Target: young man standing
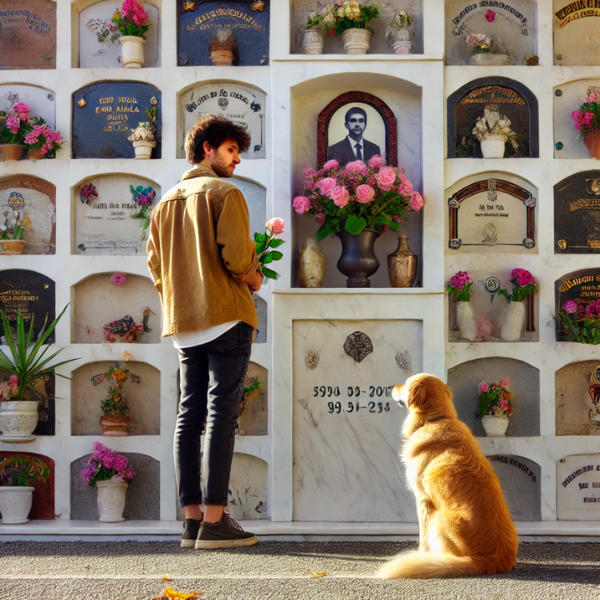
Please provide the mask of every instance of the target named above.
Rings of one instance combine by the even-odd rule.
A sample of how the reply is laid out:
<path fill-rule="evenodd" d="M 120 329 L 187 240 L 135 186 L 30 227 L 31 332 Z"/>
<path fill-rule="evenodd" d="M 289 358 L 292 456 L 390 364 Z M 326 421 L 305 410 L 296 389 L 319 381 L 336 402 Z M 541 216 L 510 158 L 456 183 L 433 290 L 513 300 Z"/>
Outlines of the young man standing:
<path fill-rule="evenodd" d="M 251 351 L 252 335 L 258 321 L 251 293 L 260 289 L 262 281 L 254 242 L 250 238 L 248 210 L 242 192 L 225 178 L 230 178 L 240 161 L 239 154 L 247 150 L 250 144 L 250 136 L 244 128 L 221 117 L 210 115 L 198 121 L 187 136 L 185 149 L 188 161 L 195 166 L 184 174 L 180 182 L 163 197 L 152 213 L 148 246 L 148 266 L 156 287 L 161 296 L 163 312 L 163 336 L 173 335 L 180 362 L 181 395 L 174 440 L 175 462 L 180 504 L 184 509 L 185 527 L 181 545 L 198 549 L 226 548 L 252 545 L 258 542 L 253 534 L 244 531 L 223 509 L 227 504 L 236 423 Z M 202 463 L 203 485 L 200 490 L 200 438 L 206 424 L 205 441 Z M 205 503 L 205 513 L 201 512 L 201 503 Z"/>

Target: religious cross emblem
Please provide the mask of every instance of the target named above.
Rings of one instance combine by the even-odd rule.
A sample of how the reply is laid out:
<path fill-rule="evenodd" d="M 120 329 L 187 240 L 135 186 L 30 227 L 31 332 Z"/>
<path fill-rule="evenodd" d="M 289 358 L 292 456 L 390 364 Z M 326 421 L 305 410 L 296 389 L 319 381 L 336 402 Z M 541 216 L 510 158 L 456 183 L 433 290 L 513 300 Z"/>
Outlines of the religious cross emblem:
<path fill-rule="evenodd" d="M 373 347 L 371 339 L 367 335 L 362 332 L 357 331 L 348 336 L 344 345 L 344 351 L 357 362 L 359 363 L 371 353 L 373 352 Z"/>

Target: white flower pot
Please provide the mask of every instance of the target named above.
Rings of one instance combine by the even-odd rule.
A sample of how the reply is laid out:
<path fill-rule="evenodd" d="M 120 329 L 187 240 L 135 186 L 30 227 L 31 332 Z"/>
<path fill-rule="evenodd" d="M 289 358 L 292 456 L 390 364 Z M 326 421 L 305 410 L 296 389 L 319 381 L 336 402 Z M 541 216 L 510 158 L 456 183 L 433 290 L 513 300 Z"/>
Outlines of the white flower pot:
<path fill-rule="evenodd" d="M 28 442 L 34 440 L 35 436 L 32 433 L 36 427 L 38 422 L 38 411 L 39 401 L 11 401 L 0 403 L 0 429 L 3 434 L 0 438 L 1 441 L 8 442 Z"/>
<path fill-rule="evenodd" d="M 500 335 L 501 339 L 508 341 L 518 341 L 520 338 L 524 327 L 526 314 L 525 302 L 510 302 L 503 316 L 502 321 Z"/>
<path fill-rule="evenodd" d="M 506 140 L 505 136 L 498 136 L 494 135 L 480 141 L 480 144 L 483 158 L 503 158 L 505 151 L 505 144 Z"/>
<path fill-rule="evenodd" d="M 25 486 L 0 486 L 0 512 L 2 515 L 2 524 L 23 524 L 29 522 L 28 516 L 32 506 L 33 492 L 35 487 Z"/>
<path fill-rule="evenodd" d="M 142 141 L 133 142 L 133 146 L 135 150 L 135 159 L 151 159 L 152 149 L 156 146 L 156 142 Z"/>
<path fill-rule="evenodd" d="M 474 340 L 477 336 L 477 329 L 472 308 L 470 302 L 464 301 L 459 301 L 457 304 L 456 315 L 457 313 L 457 322 L 460 332 L 460 336 L 462 339 L 466 339 L 470 341 Z"/>
<path fill-rule="evenodd" d="M 128 485 L 122 478 L 114 476 L 111 480 L 97 482 L 96 486 L 98 490 L 98 504 L 100 516 L 99 521 L 111 523 L 120 522 L 124 521 L 123 514 L 125 506 L 126 492 Z"/>
<path fill-rule="evenodd" d="M 387 38 L 395 54 L 410 54 L 412 49 L 411 36 L 411 32 L 405 28 L 394 28 L 389 31 Z"/>
<path fill-rule="evenodd" d="M 303 42 L 302 46 L 304 54 L 309 55 L 319 55 L 323 53 L 324 43 L 324 32 L 320 29 L 306 29 L 304 32 Z"/>
<path fill-rule="evenodd" d="M 123 36 L 119 39 L 122 46 L 122 64 L 127 68 L 142 68 L 144 64 L 144 44 L 147 42 L 142 37 L 134 36 Z"/>
<path fill-rule="evenodd" d="M 482 418 L 482 423 L 488 437 L 505 437 L 507 428 L 509 423 L 509 419 L 507 416 L 485 415 Z"/>
<path fill-rule="evenodd" d="M 499 66 L 508 65 L 510 59 L 509 55 L 505 54 L 477 53 L 476 53 L 471 56 L 469 60 L 469 64 L 479 66 Z"/>
<path fill-rule="evenodd" d="M 366 54 L 369 49 L 371 33 L 369 30 L 360 28 L 352 28 L 344 31 L 341 36 L 347 55 L 359 55 Z"/>

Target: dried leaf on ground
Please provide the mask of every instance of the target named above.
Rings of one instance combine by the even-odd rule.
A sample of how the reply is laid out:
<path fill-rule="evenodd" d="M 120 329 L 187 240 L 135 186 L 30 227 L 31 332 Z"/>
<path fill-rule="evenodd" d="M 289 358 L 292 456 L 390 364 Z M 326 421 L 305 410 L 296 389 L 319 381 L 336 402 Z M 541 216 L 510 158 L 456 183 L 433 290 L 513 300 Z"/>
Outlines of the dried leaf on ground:
<path fill-rule="evenodd" d="M 169 587 L 159 596 L 152 597 L 152 600 L 197 600 L 201 593 L 195 591 L 191 593 L 186 593 L 180 592 L 174 589 Z"/>
<path fill-rule="evenodd" d="M 173 579 L 172 578 L 164 577 L 163 577 L 162 581 L 173 581 Z"/>
<path fill-rule="evenodd" d="M 311 575 L 313 578 L 317 578 L 326 576 L 326 573 L 324 572 L 315 572 L 311 573 Z"/>

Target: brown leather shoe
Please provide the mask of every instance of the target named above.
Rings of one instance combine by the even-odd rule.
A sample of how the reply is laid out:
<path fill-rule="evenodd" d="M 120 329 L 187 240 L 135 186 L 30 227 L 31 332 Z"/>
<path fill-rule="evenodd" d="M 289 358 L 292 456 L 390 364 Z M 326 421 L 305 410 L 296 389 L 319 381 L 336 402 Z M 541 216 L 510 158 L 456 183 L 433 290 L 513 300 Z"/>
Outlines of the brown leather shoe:
<path fill-rule="evenodd" d="M 210 549 L 231 548 L 255 545 L 258 541 L 256 536 L 249 532 L 245 532 L 239 524 L 225 512 L 221 521 L 217 523 L 213 523 L 203 522 L 195 545 L 195 549 Z"/>

